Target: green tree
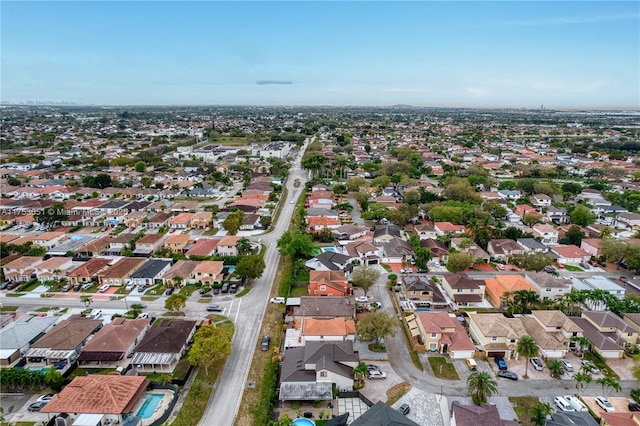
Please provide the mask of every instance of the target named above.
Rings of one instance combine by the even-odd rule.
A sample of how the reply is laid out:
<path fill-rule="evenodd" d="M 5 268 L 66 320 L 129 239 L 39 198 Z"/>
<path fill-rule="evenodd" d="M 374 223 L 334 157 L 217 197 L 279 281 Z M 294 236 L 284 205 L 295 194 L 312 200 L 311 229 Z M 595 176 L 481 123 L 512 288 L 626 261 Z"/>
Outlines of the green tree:
<path fill-rule="evenodd" d="M 235 272 L 241 277 L 247 279 L 255 279 L 261 277 L 266 266 L 266 265 L 263 259 L 260 255 L 250 255 L 242 258 L 237 263 Z"/>
<path fill-rule="evenodd" d="M 477 405 L 479 405 L 486 402 L 493 394 L 497 393 L 497 383 L 488 372 L 474 372 L 469 375 L 466 384 L 473 401 Z"/>
<path fill-rule="evenodd" d="M 571 219 L 572 223 L 585 227 L 594 223 L 596 219 L 595 215 L 591 211 L 588 207 L 584 206 L 585 205 L 578 204 L 573 210 L 570 214 Z"/>
<path fill-rule="evenodd" d="M 573 377 L 576 382 L 576 390 L 579 391 L 586 389 L 593 379 L 591 374 L 586 373 L 588 372 L 583 372 L 579 371 L 581 372 L 575 373 Z"/>
<path fill-rule="evenodd" d="M 449 271 L 455 273 L 463 271 L 473 265 L 474 259 L 472 254 L 465 252 L 458 252 L 456 253 L 452 253 L 449 255 L 446 267 Z"/>
<path fill-rule="evenodd" d="M 240 210 L 235 210 L 237 211 L 231 213 L 226 217 L 222 223 L 222 227 L 231 235 L 236 235 L 242 225 L 244 212 Z"/>
<path fill-rule="evenodd" d="M 442 191 L 442 196 L 450 200 L 464 201 L 468 201 L 479 204 L 481 200 L 480 196 L 475 191 L 475 189 L 468 180 L 461 178 L 451 178 Z"/>
<path fill-rule="evenodd" d="M 517 313 L 524 314 L 530 314 L 533 308 L 540 303 L 540 299 L 538 293 L 533 290 L 518 290 L 511 293 L 514 304 L 517 309 Z"/>
<path fill-rule="evenodd" d="M 537 357 L 539 349 L 537 342 L 529 335 L 524 335 L 518 340 L 517 347 L 517 353 L 521 356 L 527 358 L 527 362 L 525 365 L 525 370 L 524 379 L 528 378 L 528 370 L 529 360 L 532 358 Z"/>
<path fill-rule="evenodd" d="M 373 312 L 366 315 L 359 320 L 357 331 L 359 338 L 364 341 L 375 340 L 375 345 L 379 347 L 381 339 L 387 336 L 395 336 L 399 325 L 398 320 L 394 317 L 390 316 L 387 312 Z"/>
<path fill-rule="evenodd" d="M 559 360 L 555 359 L 551 359 L 547 361 L 547 367 L 549 370 L 551 377 L 556 378 L 560 378 L 564 371 L 564 368 L 562 364 Z"/>
<path fill-rule="evenodd" d="M 172 312 L 179 311 L 186 306 L 186 301 L 187 299 L 185 295 L 181 293 L 172 293 L 165 301 L 165 309 Z"/>
<path fill-rule="evenodd" d="M 51 389 L 57 392 L 61 390 L 64 384 L 64 379 L 61 373 L 57 370 L 55 366 L 50 366 L 45 370 L 44 375 L 44 381 L 47 386 L 51 387 Z"/>
<path fill-rule="evenodd" d="M 351 280 L 354 286 L 359 287 L 363 289 L 366 295 L 368 291 L 377 281 L 380 275 L 378 271 L 372 267 L 365 265 L 361 265 L 353 269 L 351 276 Z"/>
<path fill-rule="evenodd" d="M 567 182 L 569 183 L 564 183 L 561 188 L 564 193 L 567 193 L 575 195 L 581 193 L 582 191 L 582 187 L 579 183 Z"/>
<path fill-rule="evenodd" d="M 611 376 L 605 376 L 596 380 L 596 383 L 600 384 L 604 393 L 606 389 L 608 389 L 607 393 L 608 397 L 613 391 L 619 392 L 623 389 L 617 380 Z"/>
<path fill-rule="evenodd" d="M 231 336 L 221 328 L 211 325 L 204 325 L 194 334 L 194 343 L 189 351 L 188 358 L 190 364 L 196 366 L 204 367 L 206 376 L 209 377 L 209 369 L 222 364 L 227 357 L 231 354 Z"/>
<path fill-rule="evenodd" d="M 532 254 L 528 253 L 521 257 L 520 264 L 525 271 L 534 271 L 541 272 L 545 267 L 553 264 L 553 260 L 549 257 L 542 253 L 534 253 Z"/>
<path fill-rule="evenodd" d="M 241 255 L 245 255 L 250 253 L 252 249 L 251 248 L 251 244 L 250 240 L 244 237 L 239 239 L 236 245 L 239 254 Z"/>
<path fill-rule="evenodd" d="M 600 249 L 601 255 L 606 261 L 611 262 L 619 263 L 624 257 L 627 251 L 628 245 L 624 242 L 620 240 L 611 237 L 600 239 Z"/>
<path fill-rule="evenodd" d="M 40 224 L 48 228 L 58 226 L 62 221 L 67 220 L 68 216 L 65 206 L 64 202 L 54 202 L 52 205 L 46 208 L 38 210 L 35 216 L 36 221 Z"/>
<path fill-rule="evenodd" d="M 93 302 L 92 297 L 88 295 L 83 295 L 80 297 L 80 301 L 85 304 L 86 307 L 89 307 Z"/>
<path fill-rule="evenodd" d="M 536 426 L 544 426 L 549 415 L 553 414 L 554 410 L 552 406 L 548 403 L 539 402 L 532 407 L 531 411 L 532 417 L 531 415 L 530 421 Z"/>
<path fill-rule="evenodd" d="M 281 254 L 288 255 L 294 258 L 305 257 L 309 257 L 314 249 L 313 243 L 310 235 L 304 232 L 293 230 L 295 231 L 286 231 L 278 241 L 277 246 Z"/>
<path fill-rule="evenodd" d="M 146 163 L 143 161 L 139 161 L 135 163 L 134 168 L 136 172 L 143 173 L 146 171 Z"/>
<path fill-rule="evenodd" d="M 529 226 L 532 226 L 538 223 L 541 223 L 541 218 L 539 215 L 531 213 L 525 213 L 523 217 L 522 221 L 525 225 Z"/>
<path fill-rule="evenodd" d="M 572 225 L 569 229 L 565 234 L 563 238 L 559 240 L 559 243 L 564 244 L 571 244 L 575 245 L 579 247 L 583 238 L 585 238 L 585 235 L 580 226 L 576 225 Z"/>

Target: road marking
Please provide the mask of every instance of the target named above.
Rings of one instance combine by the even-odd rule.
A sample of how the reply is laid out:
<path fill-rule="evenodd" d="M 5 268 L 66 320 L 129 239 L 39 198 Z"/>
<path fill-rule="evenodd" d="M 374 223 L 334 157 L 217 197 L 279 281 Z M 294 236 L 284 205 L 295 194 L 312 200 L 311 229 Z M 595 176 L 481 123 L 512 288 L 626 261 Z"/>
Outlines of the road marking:
<path fill-rule="evenodd" d="M 238 305 L 234 321 L 237 325 L 238 316 L 240 311 L 240 306 L 242 301 L 241 297 L 238 301 L 239 302 Z"/>

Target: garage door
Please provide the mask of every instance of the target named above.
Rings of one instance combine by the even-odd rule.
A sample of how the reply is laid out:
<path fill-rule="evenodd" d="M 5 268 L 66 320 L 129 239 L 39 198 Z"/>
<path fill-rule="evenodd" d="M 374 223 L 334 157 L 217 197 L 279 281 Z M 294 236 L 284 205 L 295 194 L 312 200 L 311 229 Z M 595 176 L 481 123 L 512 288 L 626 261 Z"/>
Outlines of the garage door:
<path fill-rule="evenodd" d="M 491 358 L 491 357 L 500 356 L 505 357 L 505 351 L 489 351 L 491 352 L 487 352 L 487 356 Z"/>

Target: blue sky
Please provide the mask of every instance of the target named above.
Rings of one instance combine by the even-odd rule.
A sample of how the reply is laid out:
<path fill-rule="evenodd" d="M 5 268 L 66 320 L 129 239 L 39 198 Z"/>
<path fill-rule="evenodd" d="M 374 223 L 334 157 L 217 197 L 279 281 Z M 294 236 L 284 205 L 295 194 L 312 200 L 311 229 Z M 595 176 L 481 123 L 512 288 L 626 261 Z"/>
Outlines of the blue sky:
<path fill-rule="evenodd" d="M 101 104 L 141 104 L 384 105 L 405 104 L 435 106 L 596 107 L 640 107 L 640 1 L 615 1 L 393 2 L 167 2 L 124 1 L 106 2 L 31 2 L 1 1 L 1 101 L 48 100 Z"/>

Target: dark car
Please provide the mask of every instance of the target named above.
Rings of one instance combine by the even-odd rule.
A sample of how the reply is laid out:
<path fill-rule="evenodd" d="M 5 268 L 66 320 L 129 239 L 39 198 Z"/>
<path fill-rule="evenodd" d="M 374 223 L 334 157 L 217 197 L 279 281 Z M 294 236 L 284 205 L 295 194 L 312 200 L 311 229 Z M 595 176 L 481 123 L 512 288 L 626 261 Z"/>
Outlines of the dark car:
<path fill-rule="evenodd" d="M 417 273 L 427 273 L 430 272 L 426 269 L 419 269 L 418 268 Z"/>
<path fill-rule="evenodd" d="M 261 349 L 262 351 L 266 351 L 269 349 L 270 341 L 270 336 L 264 335 L 261 342 Z"/>
<path fill-rule="evenodd" d="M 214 287 L 213 290 L 213 294 L 217 294 L 216 295 L 220 293 L 220 288 L 218 287 Z"/>
<path fill-rule="evenodd" d="M 406 416 L 407 415 L 410 413 L 410 406 L 407 404 L 402 404 L 398 409 L 398 411 L 402 414 Z"/>
<path fill-rule="evenodd" d="M 366 366 L 368 371 L 380 371 L 380 368 L 378 366 L 371 364 L 367 364 Z"/>
<path fill-rule="evenodd" d="M 506 363 L 503 357 L 501 356 L 495 356 L 494 360 L 500 370 L 507 370 L 508 368 Z"/>
<path fill-rule="evenodd" d="M 221 312 L 224 310 L 220 305 L 212 304 L 207 307 L 207 311 L 212 312 Z"/>
<path fill-rule="evenodd" d="M 636 412 L 640 411 L 640 404 L 636 402 L 630 402 L 628 405 L 628 407 L 629 411 Z"/>
<path fill-rule="evenodd" d="M 12 290 L 19 286 L 20 283 L 16 281 L 14 282 L 9 282 L 9 283 L 6 287 L 7 290 Z"/>
<path fill-rule="evenodd" d="M 505 370 L 501 370 L 496 374 L 500 377 L 505 378 L 512 380 L 518 380 L 518 376 L 516 373 L 509 371 Z"/>
<path fill-rule="evenodd" d="M 74 284 L 73 290 L 75 291 L 79 291 L 81 289 L 82 285 L 83 284 L 79 283 L 75 285 Z"/>
<path fill-rule="evenodd" d="M 606 267 L 607 265 L 607 263 L 603 261 L 599 261 L 597 262 L 600 267 Z"/>
<path fill-rule="evenodd" d="M 40 402 L 36 402 L 29 405 L 28 410 L 30 412 L 39 412 L 46 404 L 47 406 L 48 401 L 38 401 Z"/>
<path fill-rule="evenodd" d="M 175 289 L 171 287 L 170 287 L 166 289 L 165 294 L 166 295 L 168 296 L 174 293 Z"/>
<path fill-rule="evenodd" d="M 7 286 L 11 283 L 8 281 L 3 282 L 0 286 L 0 290 L 3 290 L 7 288 Z"/>

